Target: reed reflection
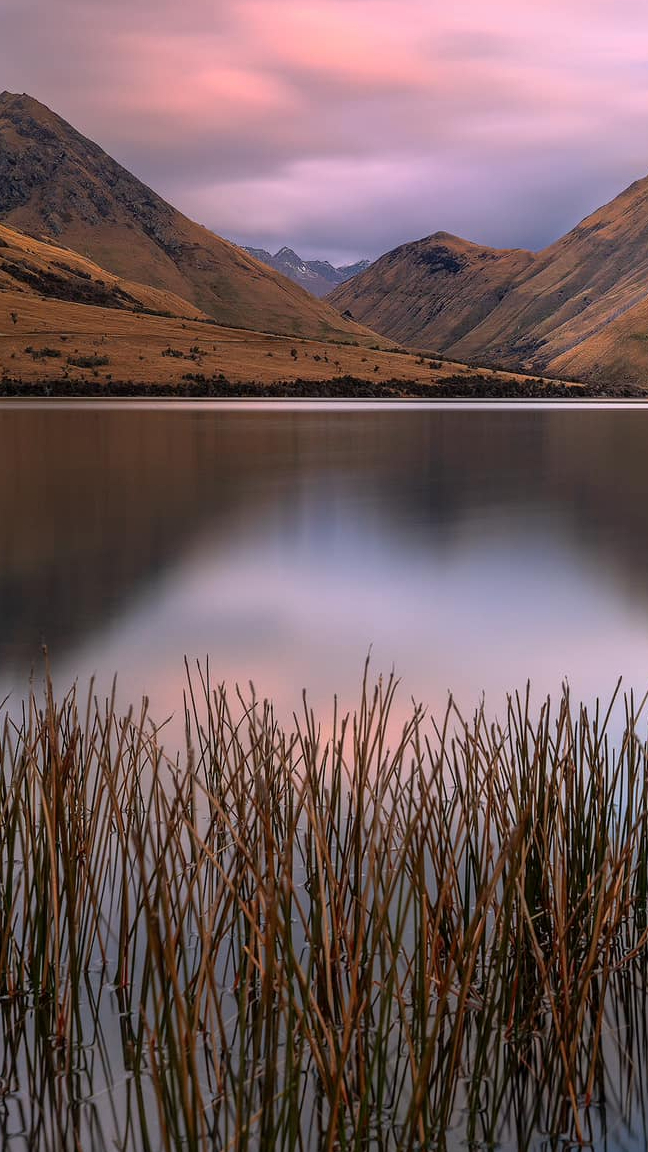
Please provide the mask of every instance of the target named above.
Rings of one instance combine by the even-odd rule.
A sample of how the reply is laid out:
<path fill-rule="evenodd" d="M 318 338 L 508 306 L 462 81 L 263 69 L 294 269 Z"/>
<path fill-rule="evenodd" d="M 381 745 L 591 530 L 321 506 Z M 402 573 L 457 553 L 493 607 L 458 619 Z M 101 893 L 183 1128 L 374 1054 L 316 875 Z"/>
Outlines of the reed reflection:
<path fill-rule="evenodd" d="M 423 1146 L 452 1149 L 642 1148 L 646 1137 L 648 894 L 648 767 L 639 711 L 628 698 L 626 727 L 618 755 L 608 749 L 606 711 L 590 714 L 563 697 L 534 721 L 525 698 L 512 702 L 502 726 L 482 711 L 466 723 L 452 710 L 434 727 L 414 710 L 398 747 L 390 752 L 387 737 L 395 684 L 365 683 L 358 712 L 324 741 L 314 713 L 284 732 L 268 703 L 234 699 L 205 676 L 187 688 L 188 755 L 168 764 L 146 722 L 76 698 L 32 700 L 21 727 L 4 724 L 2 740 L 0 870 L 0 1078 L 0 1137 L 32 1152 L 116 1146 L 125 1152 L 240 1147 L 328 1152 L 338 1145 L 398 1152 Z"/>

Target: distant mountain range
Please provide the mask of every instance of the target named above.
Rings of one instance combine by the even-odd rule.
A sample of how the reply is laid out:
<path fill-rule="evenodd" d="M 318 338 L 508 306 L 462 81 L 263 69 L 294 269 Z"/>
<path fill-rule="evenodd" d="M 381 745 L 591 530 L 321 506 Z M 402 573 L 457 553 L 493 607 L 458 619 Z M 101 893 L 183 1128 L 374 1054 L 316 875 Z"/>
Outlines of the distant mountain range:
<path fill-rule="evenodd" d="M 333 291 L 328 298 L 341 311 L 412 348 L 436 349 L 453 359 L 599 383 L 628 382 L 648 386 L 648 181 L 648 177 L 635 183 L 548 248 L 538 253 L 521 250 L 496 250 L 474 244 L 443 232 L 401 246 L 381 257 L 368 270 Z"/>
<path fill-rule="evenodd" d="M 329 261 L 313 260 L 304 260 L 289 247 L 283 247 L 273 255 L 263 248 L 246 247 L 245 251 L 268 266 L 285 275 L 317 297 L 324 297 L 334 288 L 369 268 L 372 262 L 368 260 L 361 260 L 353 264 L 334 267 Z"/>

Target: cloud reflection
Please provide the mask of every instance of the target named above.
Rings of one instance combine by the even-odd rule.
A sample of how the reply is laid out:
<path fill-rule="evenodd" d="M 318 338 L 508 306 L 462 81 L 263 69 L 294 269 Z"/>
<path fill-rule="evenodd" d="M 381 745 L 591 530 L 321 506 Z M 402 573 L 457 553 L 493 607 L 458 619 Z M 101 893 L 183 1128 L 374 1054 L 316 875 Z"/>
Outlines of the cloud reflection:
<path fill-rule="evenodd" d="M 402 675 L 401 718 L 408 712 L 410 696 L 442 712 L 450 689 L 468 713 L 485 690 L 489 706 L 498 711 L 505 692 L 532 681 L 536 700 L 569 678 L 575 696 L 609 695 L 619 674 L 642 694 L 648 682 L 648 479 L 645 411 L 433 409 L 356 410 L 342 406 L 172 407 L 55 405 L 5 408 L 0 415 L 0 453 L 8 483 L 0 487 L 0 698 L 12 688 L 19 699 L 31 666 L 41 675 L 40 639 L 46 639 L 59 686 L 98 675 L 104 692 L 117 672 L 124 706 L 149 693 L 155 718 L 181 714 L 184 658 L 210 660 L 214 679 L 246 687 L 251 679 L 288 720 L 307 687 L 313 706 L 329 712 L 334 691 L 347 708 L 356 702 L 365 658 L 371 646 L 373 671 Z"/>

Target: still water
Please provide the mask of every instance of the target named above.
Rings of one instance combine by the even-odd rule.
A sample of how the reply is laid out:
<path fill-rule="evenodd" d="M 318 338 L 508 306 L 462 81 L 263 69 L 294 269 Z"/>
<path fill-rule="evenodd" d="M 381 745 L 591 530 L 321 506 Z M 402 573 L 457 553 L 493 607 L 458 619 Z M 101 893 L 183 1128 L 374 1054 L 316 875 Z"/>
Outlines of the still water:
<path fill-rule="evenodd" d="M 558 691 L 566 678 L 575 697 L 609 696 L 618 678 L 642 693 L 648 685 L 648 411 L 638 407 L 577 407 L 316 404 L 148 404 L 60 403 L 4 404 L 0 410 L 0 697 L 22 698 L 32 670 L 38 684 L 43 676 L 41 645 L 47 644 L 57 689 L 95 677 L 102 691 L 117 673 L 120 702 L 131 704 L 147 692 L 155 719 L 181 711 L 185 654 L 190 661 L 210 659 L 213 680 L 254 685 L 289 720 L 305 686 L 312 704 L 325 714 L 336 691 L 347 706 L 355 704 L 366 654 L 376 675 L 395 669 L 402 682 L 400 701 L 405 713 L 413 696 L 436 711 L 444 709 L 449 690 L 467 712 L 484 696 L 496 713 L 508 691 L 531 682 L 535 699 Z"/>
<path fill-rule="evenodd" d="M 648 686 L 648 407 L 244 404 L 231 405 L 71 404 L 51 402 L 0 406 L 0 695 L 19 708 L 32 674 L 37 685 L 43 681 L 42 645 L 46 643 L 56 687 L 96 685 L 107 692 L 116 673 L 123 707 L 148 694 L 153 718 L 173 717 L 164 739 L 181 744 L 184 659 L 210 661 L 213 681 L 255 686 L 288 722 L 304 688 L 326 724 L 334 692 L 352 708 L 369 650 L 374 675 L 395 669 L 401 680 L 401 713 L 410 716 L 412 696 L 438 713 L 444 711 L 450 690 L 466 713 L 485 696 L 489 711 L 502 714 L 506 693 L 531 683 L 537 703 L 568 681 L 575 698 L 610 697 L 619 675 L 641 696 Z M 60 1100 L 50 1032 L 43 1033 L 58 1109 L 90 1136 L 78 1146 L 149 1150 L 147 1126 L 157 1114 L 152 1078 L 133 1080 L 125 1010 L 102 964 L 88 968 L 78 1054 Z M 592 1148 L 615 1152 L 645 1149 L 646 973 L 620 969 L 603 1031 L 605 1077 L 586 1106 Z M 574 1148 L 560 1099 L 536 1102 L 532 1045 L 507 1088 L 507 1061 L 480 1082 L 479 1117 L 488 1139 L 474 1139 L 469 1076 L 458 1092 L 445 1148 L 558 1150 Z M 3 995 L 2 1064 L 0 1143 L 21 1149 L 67 1147 L 65 1134 L 53 1141 L 29 1045 L 40 1026 L 36 1004 Z M 235 980 L 221 989 L 229 1027 L 240 1019 Z"/>

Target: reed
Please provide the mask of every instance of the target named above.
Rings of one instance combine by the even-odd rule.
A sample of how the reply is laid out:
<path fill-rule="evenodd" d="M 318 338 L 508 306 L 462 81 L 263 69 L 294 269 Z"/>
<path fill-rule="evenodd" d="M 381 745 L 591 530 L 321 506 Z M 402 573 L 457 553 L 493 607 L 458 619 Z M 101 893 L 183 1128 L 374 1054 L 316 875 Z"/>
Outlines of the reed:
<path fill-rule="evenodd" d="M 466 722 L 451 702 L 438 725 L 416 707 L 400 732 L 392 719 L 396 681 L 364 682 L 356 714 L 335 717 L 326 736 L 305 702 L 290 732 L 280 728 L 271 705 L 212 685 L 208 666 L 189 677 L 185 698 L 186 744 L 184 755 L 168 759 L 145 707 L 120 717 L 113 699 L 80 703 L 74 690 L 58 702 L 49 681 L 43 699 L 29 698 L 19 720 L 5 715 L 0 744 L 0 1143 L 26 1149 L 243 1150 L 443 1149 L 447 1142 L 532 1149 L 543 1134 L 579 1143 L 604 1141 L 607 1122 L 648 1130 L 641 1104 L 648 1039 L 648 764 L 641 705 L 617 693 L 608 710 L 574 708 L 567 692 L 534 715 L 528 693 L 510 698 L 502 722 L 491 721 L 481 708 Z M 624 734 L 612 741 L 609 718 L 624 706 Z"/>

